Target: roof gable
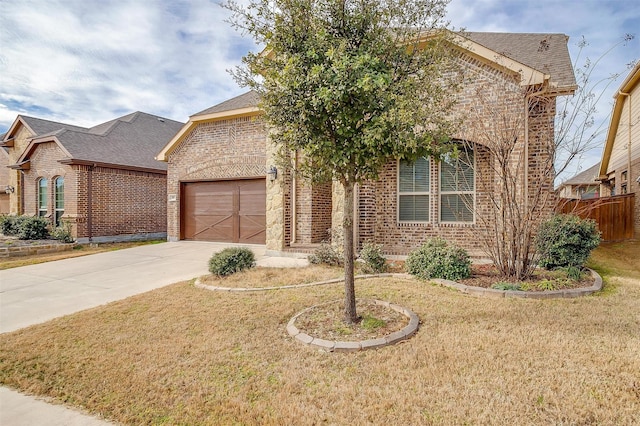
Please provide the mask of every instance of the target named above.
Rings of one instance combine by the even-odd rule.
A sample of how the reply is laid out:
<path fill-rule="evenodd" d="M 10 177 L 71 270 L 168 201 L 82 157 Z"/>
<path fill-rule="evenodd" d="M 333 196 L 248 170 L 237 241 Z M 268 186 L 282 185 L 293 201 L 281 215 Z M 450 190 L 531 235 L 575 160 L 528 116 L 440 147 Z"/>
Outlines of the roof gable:
<path fill-rule="evenodd" d="M 576 175 L 564 182 L 561 186 L 572 185 L 578 185 L 597 184 L 598 173 L 600 167 L 600 163 L 598 163 Z"/>
<path fill-rule="evenodd" d="M 34 138 L 20 158 L 19 162 L 26 161 L 41 142 L 56 142 L 68 156 L 64 163 L 116 165 L 121 167 L 154 170 L 166 170 L 166 164 L 156 161 L 154 157 L 157 152 L 182 127 L 183 123 L 141 112 L 136 112 L 102 124 L 89 129 L 62 129 Z"/>

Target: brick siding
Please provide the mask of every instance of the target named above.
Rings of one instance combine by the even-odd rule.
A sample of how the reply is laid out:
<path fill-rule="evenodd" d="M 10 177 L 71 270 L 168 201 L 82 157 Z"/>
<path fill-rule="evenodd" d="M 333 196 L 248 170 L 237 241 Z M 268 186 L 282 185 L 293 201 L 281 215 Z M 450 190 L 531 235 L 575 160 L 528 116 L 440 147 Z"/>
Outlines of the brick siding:
<path fill-rule="evenodd" d="M 187 135 L 178 148 L 169 155 L 167 190 L 172 201 L 168 202 L 167 233 L 168 239 L 174 241 L 180 238 L 180 182 L 207 181 L 251 177 L 265 177 L 267 165 L 266 156 L 266 133 L 264 123 L 260 117 L 250 116 L 239 118 L 200 123 Z"/>
<path fill-rule="evenodd" d="M 89 166 L 63 165 L 57 161 L 67 157 L 54 142 L 39 144 L 31 157 L 31 169 L 24 172 L 24 215 L 38 215 L 38 182 L 40 178 L 48 178 L 48 208 L 47 217 L 51 220 L 54 215 L 54 179 L 59 176 L 64 177 L 64 211 L 63 220 L 72 224 L 73 235 L 77 238 L 100 237 L 139 234 L 157 234 L 166 232 L 166 176 L 162 173 L 154 173 L 98 167 L 91 168 L 91 219 L 92 229 L 89 233 Z"/>

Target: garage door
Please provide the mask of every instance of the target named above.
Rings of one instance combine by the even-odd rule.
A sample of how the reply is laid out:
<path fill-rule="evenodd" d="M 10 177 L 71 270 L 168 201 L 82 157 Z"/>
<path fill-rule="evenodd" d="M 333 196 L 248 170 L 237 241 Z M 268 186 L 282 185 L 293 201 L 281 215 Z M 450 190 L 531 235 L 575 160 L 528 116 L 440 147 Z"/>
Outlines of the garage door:
<path fill-rule="evenodd" d="M 181 238 L 190 240 L 261 244 L 265 244 L 265 234 L 266 187 L 264 178 L 244 180 L 182 183 Z"/>

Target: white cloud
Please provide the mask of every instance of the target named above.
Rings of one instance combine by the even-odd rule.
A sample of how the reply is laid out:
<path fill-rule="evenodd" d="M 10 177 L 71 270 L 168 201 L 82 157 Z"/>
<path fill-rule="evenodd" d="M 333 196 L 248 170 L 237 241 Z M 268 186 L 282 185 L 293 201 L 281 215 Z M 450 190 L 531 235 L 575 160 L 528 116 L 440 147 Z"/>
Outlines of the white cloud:
<path fill-rule="evenodd" d="M 229 13 L 210 0 L 0 0 L 0 131 L 7 129 L 19 113 L 86 126 L 94 125 L 137 110 L 148 112 L 183 121 L 190 115 L 243 92 L 225 70 L 234 68 L 248 49 L 255 49 L 252 41 L 241 37 L 225 20 Z M 575 58 L 578 50 L 576 44 L 583 34 L 590 44 L 583 53 L 595 60 L 625 34 L 640 29 L 640 3 L 623 0 L 451 0 L 448 17 L 456 28 L 464 27 L 471 31 L 540 32 L 564 33 L 571 36 L 569 43 L 571 54 Z M 640 57 L 640 39 L 636 38 L 628 47 L 615 49 L 601 65 L 597 78 L 625 70 L 625 64 Z M 611 109 L 611 96 L 620 80 L 609 88 L 599 107 L 601 117 L 606 117 Z M 594 163 L 599 157 L 599 153 L 587 155 L 583 163 Z"/>

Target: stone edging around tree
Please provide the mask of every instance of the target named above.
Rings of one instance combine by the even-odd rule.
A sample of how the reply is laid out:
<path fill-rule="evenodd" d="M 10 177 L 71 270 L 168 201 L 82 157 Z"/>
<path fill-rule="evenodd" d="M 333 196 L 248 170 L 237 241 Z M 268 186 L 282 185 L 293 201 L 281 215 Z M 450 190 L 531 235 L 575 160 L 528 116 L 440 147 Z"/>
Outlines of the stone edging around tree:
<path fill-rule="evenodd" d="M 313 348 L 328 352 L 356 352 L 362 350 L 374 349 L 395 344 L 408 339 L 416 333 L 419 325 L 419 318 L 415 313 L 404 307 L 387 302 L 374 299 L 372 301 L 376 304 L 393 310 L 405 316 L 409 319 L 409 323 L 401 329 L 379 338 L 360 341 L 331 341 L 311 336 L 300 330 L 295 326 L 296 319 L 308 311 L 318 307 L 336 302 L 333 301 L 313 306 L 300 312 L 290 319 L 286 328 L 287 332 L 298 341 Z"/>
<path fill-rule="evenodd" d="M 448 280 L 434 278 L 429 281 L 454 289 L 467 294 L 478 296 L 496 298 L 525 298 L 540 299 L 563 298 L 572 298 L 589 295 L 601 290 L 603 283 L 601 276 L 594 270 L 587 268 L 591 273 L 594 278 L 594 284 L 589 287 L 583 287 L 572 289 L 533 292 L 506 290 L 500 290 L 473 286 L 469 286 Z M 202 284 L 198 276 L 194 284 L 196 287 L 214 291 L 241 292 L 272 291 L 272 290 L 291 289 L 339 283 L 344 282 L 344 278 L 339 278 L 311 283 L 273 287 L 247 288 L 221 287 Z M 354 278 L 358 280 L 372 278 L 383 278 L 388 277 L 392 278 L 415 279 L 412 275 L 400 273 L 385 273 L 383 274 L 359 275 Z"/>

